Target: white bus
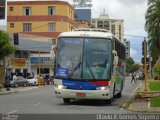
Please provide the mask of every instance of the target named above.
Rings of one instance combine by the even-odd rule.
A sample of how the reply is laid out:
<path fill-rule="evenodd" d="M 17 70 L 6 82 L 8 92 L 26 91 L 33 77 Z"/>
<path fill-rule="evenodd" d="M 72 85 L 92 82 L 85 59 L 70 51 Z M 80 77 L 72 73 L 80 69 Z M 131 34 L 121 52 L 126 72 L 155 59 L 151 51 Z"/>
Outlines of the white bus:
<path fill-rule="evenodd" d="M 71 32 L 64 32 L 60 34 L 57 40 L 56 50 L 55 56 L 54 72 L 55 80 L 54 78 L 55 92 L 55 96 L 59 98 L 63 98 L 64 103 L 69 103 L 71 99 L 98 99 L 105 100 L 109 103 L 111 103 L 114 97 L 121 97 L 122 93 L 123 86 L 125 78 L 124 79 L 125 69 L 125 46 L 112 34 L 108 31 L 103 29 L 96 29 L 87 28 L 83 29 L 76 29 Z"/>

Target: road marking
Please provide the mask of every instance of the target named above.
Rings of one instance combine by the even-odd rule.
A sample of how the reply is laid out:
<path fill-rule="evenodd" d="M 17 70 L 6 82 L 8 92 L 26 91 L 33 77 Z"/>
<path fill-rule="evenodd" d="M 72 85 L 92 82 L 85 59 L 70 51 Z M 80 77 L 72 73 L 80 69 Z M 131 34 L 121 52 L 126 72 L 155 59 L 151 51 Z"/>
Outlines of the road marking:
<path fill-rule="evenodd" d="M 37 106 L 41 104 L 40 101 L 39 103 L 33 104 L 33 106 Z"/>
<path fill-rule="evenodd" d="M 19 111 L 15 109 L 15 110 L 12 111 L 6 114 L 11 114 L 16 112 Z"/>

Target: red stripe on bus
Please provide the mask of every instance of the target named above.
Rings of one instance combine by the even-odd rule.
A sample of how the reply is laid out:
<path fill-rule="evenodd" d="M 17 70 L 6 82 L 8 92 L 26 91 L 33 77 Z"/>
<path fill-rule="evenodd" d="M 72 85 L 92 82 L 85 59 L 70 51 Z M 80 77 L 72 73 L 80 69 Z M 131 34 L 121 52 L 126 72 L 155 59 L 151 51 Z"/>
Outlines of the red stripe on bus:
<path fill-rule="evenodd" d="M 108 86 L 109 82 L 110 81 L 95 81 L 93 82 L 89 82 L 92 84 L 104 86 Z"/>

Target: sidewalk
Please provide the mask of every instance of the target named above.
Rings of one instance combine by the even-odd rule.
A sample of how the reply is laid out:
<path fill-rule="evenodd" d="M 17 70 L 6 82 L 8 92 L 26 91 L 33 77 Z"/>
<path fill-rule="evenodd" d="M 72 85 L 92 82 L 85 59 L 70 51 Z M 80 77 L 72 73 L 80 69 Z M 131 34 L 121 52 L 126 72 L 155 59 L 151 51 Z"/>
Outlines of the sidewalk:
<path fill-rule="evenodd" d="M 141 112 L 156 113 L 160 113 L 160 107 L 150 107 L 150 98 L 148 101 L 142 100 L 135 100 L 135 98 L 131 98 L 131 102 L 132 101 L 127 109 L 135 112 Z M 137 91 L 133 94 L 136 94 L 136 92 L 142 92 L 144 91 L 144 84 L 145 84 L 143 80 L 137 87 L 136 90 Z"/>
<path fill-rule="evenodd" d="M 0 95 L 8 94 L 11 93 L 20 92 L 33 89 L 39 88 L 41 86 L 30 86 L 26 87 L 22 87 L 12 88 L 11 87 L 9 91 L 5 90 L 7 89 L 5 88 L 0 89 Z"/>

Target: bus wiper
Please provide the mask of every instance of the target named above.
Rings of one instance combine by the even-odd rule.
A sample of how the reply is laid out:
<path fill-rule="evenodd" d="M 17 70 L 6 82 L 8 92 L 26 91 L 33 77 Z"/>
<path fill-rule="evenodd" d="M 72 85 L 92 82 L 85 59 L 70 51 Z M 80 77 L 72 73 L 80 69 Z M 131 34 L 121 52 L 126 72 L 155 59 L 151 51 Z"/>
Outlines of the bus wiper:
<path fill-rule="evenodd" d="M 72 71 L 68 76 L 70 79 L 71 77 L 74 73 L 80 66 L 82 64 L 81 60 L 75 67 Z"/>
<path fill-rule="evenodd" d="M 95 79 L 95 77 L 91 68 L 90 64 L 87 62 L 86 63 L 90 72 L 93 79 Z"/>

